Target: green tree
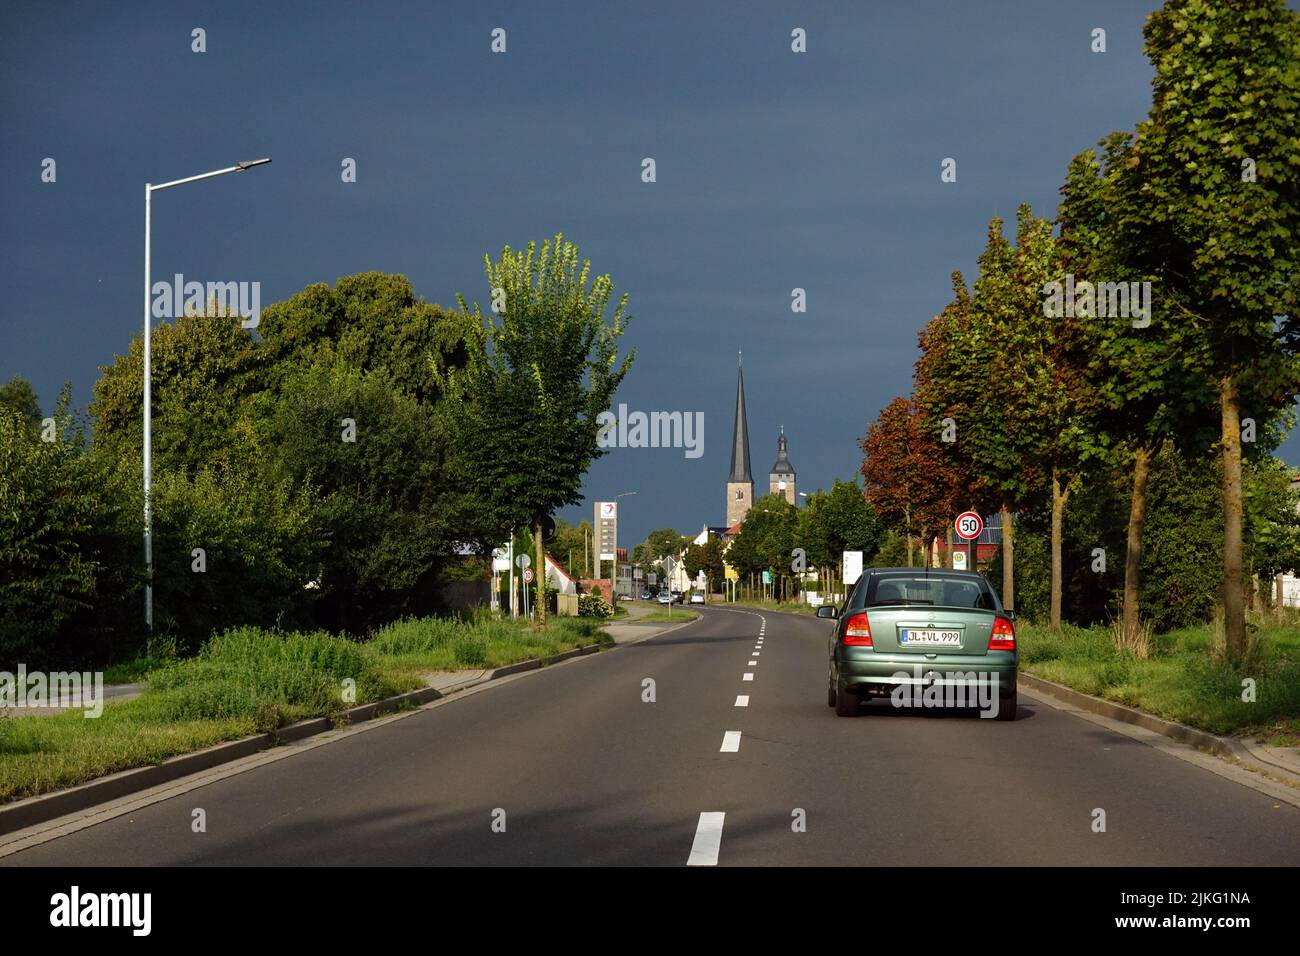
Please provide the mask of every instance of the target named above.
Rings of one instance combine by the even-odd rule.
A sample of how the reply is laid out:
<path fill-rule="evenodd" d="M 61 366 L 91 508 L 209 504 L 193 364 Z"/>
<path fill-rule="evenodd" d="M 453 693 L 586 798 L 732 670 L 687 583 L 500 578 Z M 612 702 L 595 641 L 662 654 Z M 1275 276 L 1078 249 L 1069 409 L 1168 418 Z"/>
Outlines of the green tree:
<path fill-rule="evenodd" d="M 691 544 L 687 549 L 683 558 L 683 563 L 687 575 L 694 579 L 703 571 L 710 589 L 720 586 L 725 576 L 724 556 L 725 547 L 722 541 L 711 535 L 704 544 Z"/>
<path fill-rule="evenodd" d="M 1129 510 L 1124 547 L 1125 565 L 1121 623 L 1126 634 L 1135 635 L 1140 627 L 1141 566 L 1148 483 L 1153 459 L 1165 442 L 1177 442 L 1180 448 L 1199 455 L 1209 443 L 1212 430 L 1202 427 L 1213 402 L 1212 381 L 1184 358 L 1192 348 L 1187 324 L 1169 321 L 1174 314 L 1167 294 L 1149 300 L 1150 315 L 1136 322 L 1128 316 L 1094 316 L 1080 323 L 1090 361 L 1085 379 L 1105 417 L 1105 428 L 1111 439 L 1111 459 L 1129 471 Z M 1120 210 L 1137 203 L 1143 185 L 1130 162 L 1131 136 L 1114 132 L 1101 142 L 1102 160 L 1092 149 L 1075 156 L 1069 166 L 1058 213 L 1063 271 L 1092 283 L 1139 283 L 1149 279 L 1122 258 L 1114 242 L 1114 221 Z"/>
<path fill-rule="evenodd" d="M 784 578 L 789 576 L 797 524 L 797 510 L 780 494 L 770 494 L 757 500 L 751 508 L 726 554 L 726 561 L 743 576 L 758 574 L 766 569 Z"/>
<path fill-rule="evenodd" d="M 36 393 L 29 381 L 19 376 L 15 375 L 9 382 L 0 386 L 0 409 L 8 409 L 16 413 L 34 430 L 38 427 L 43 418 Z"/>
<path fill-rule="evenodd" d="M 320 605 L 318 613 L 333 626 L 357 633 L 404 614 L 427 612 L 435 606 L 435 583 L 458 538 L 449 502 L 447 444 L 435 412 L 395 386 L 382 370 L 364 372 L 338 360 L 294 371 L 283 378 L 278 393 L 265 393 L 249 408 L 267 461 L 266 475 L 272 484 L 311 490 L 318 500 L 314 510 L 318 527 L 329 536 L 318 570 L 312 577 Z"/>
<path fill-rule="evenodd" d="M 60 666 L 88 667 L 131 654 L 142 637 L 141 499 L 132 491 L 131 475 L 110 459 L 83 454 L 81 428 L 71 414 L 69 392 L 66 386 L 55 411 L 56 441 L 42 441 L 32 429 L 29 415 L 6 404 L 0 407 L 0 657 L 11 670 L 19 661 L 33 668 Z"/>
<path fill-rule="evenodd" d="M 532 242 L 520 253 L 507 246 L 497 261 L 484 257 L 490 298 L 497 313 L 483 314 L 476 303 L 471 310 L 461 298 L 462 310 L 472 317 L 465 368 L 449 370 L 435 363 L 435 380 L 446 390 L 440 408 L 456 449 L 453 478 L 464 491 L 461 512 L 465 526 L 491 542 L 515 526 L 535 527 L 537 561 L 541 561 L 540 519 L 560 507 L 580 502 L 582 477 L 602 451 L 598 444 L 599 415 L 606 411 L 634 356 L 618 357 L 619 342 L 628 322 L 625 294 L 605 318 L 614 287 L 608 274 L 591 279 L 589 261 L 579 259 L 579 249 L 559 235 L 539 246 Z M 544 624 L 544 593 L 539 603 L 539 620 Z"/>
<path fill-rule="evenodd" d="M 362 371 L 383 373 L 392 387 L 420 403 L 432 405 L 437 399 L 437 382 L 428 372 L 431 360 L 443 369 L 463 366 L 467 358 L 465 342 L 466 317 L 418 298 L 406 276 L 369 272 L 339 278 L 332 288 L 322 283 L 313 284 L 293 296 L 264 308 L 258 328 L 272 380 L 292 369 L 339 362 Z"/>
<path fill-rule="evenodd" d="M 1219 396 L 1223 527 L 1223 600 L 1226 643 L 1230 654 L 1240 657 L 1245 648 L 1241 422 L 1243 407 L 1257 419 L 1293 403 L 1297 390 L 1297 300 L 1300 296 L 1300 176 L 1297 131 L 1300 127 L 1300 16 L 1281 0 L 1170 0 L 1144 25 L 1145 50 L 1155 69 L 1151 112 L 1139 126 L 1128 161 L 1142 188 L 1131 192 L 1137 202 L 1116 212 L 1115 235 L 1124 260 L 1159 279 L 1159 294 L 1170 297 L 1178 321 L 1192 328 L 1199 346 L 1187 356 L 1216 381 Z"/>

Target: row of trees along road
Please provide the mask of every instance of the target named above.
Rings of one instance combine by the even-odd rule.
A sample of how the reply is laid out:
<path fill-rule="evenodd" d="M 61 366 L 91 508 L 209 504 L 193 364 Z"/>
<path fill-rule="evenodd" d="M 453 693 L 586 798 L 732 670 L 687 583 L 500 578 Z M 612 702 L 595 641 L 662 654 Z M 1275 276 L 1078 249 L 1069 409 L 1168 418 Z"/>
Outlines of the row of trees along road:
<path fill-rule="evenodd" d="M 440 584 L 459 545 L 488 549 L 506 539 L 512 528 L 537 530 L 537 518 L 578 500 L 583 473 L 598 454 L 596 422 L 632 360 L 616 353 L 627 319 L 622 301 L 605 317 L 613 286 L 608 276 L 593 277 L 576 247 L 559 237 L 484 261 L 495 311 L 448 310 L 418 299 L 404 276 L 365 273 L 310 287 L 263 310 L 256 338 L 234 315 L 189 315 L 157 325 L 153 341 L 153 412 L 156 636 L 191 649 L 215 630 L 239 624 L 324 628 L 361 634 L 398 616 L 436 611 Z M 38 404 L 20 379 L 0 391 L 0 658 L 30 665 L 100 665 L 127 657 L 144 643 L 141 535 L 141 340 L 102 369 L 87 420 L 73 412 L 66 393 L 56 411 L 57 441 L 43 441 Z"/>
<path fill-rule="evenodd" d="M 1144 25 L 1145 50 L 1155 69 L 1152 108 L 1133 133 L 1116 132 L 1070 161 L 1055 224 L 1019 208 L 1014 243 L 1004 238 L 1001 219 L 992 220 L 973 290 L 954 272 L 952 301 L 921 332 L 912 395 L 887 405 L 862 441 L 868 497 L 894 528 L 929 541 L 966 507 L 1003 514 L 1002 587 L 1004 604 L 1015 607 L 1016 518 L 1046 499 L 1050 512 L 1050 622 L 1058 627 L 1062 619 L 1063 539 L 1071 497 L 1118 469 L 1126 473 L 1129 500 L 1121 607 L 1126 634 L 1139 627 L 1143 534 L 1153 462 L 1164 456 L 1216 456 L 1222 521 L 1222 612 L 1228 653 L 1240 656 L 1245 644 L 1243 433 L 1247 460 L 1266 457 L 1288 428 L 1300 381 L 1297 310 L 1300 273 L 1300 16 L 1279 0 L 1171 0 Z M 1069 281 L 1151 284 L 1150 315 L 1116 314 L 1101 301 L 1048 316 L 1049 283 Z M 1280 561 L 1276 538 L 1290 533 L 1276 507 L 1246 543 Z M 1278 470 L 1264 461 L 1260 474 Z"/>

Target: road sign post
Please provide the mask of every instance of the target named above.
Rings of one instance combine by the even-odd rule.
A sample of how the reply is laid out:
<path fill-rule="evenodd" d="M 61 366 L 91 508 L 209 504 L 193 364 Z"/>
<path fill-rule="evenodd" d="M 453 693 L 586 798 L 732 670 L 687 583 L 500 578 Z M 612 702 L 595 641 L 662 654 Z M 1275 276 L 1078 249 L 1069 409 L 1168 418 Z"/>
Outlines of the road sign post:
<path fill-rule="evenodd" d="M 983 521 L 979 514 L 973 511 L 967 511 L 959 515 L 954 522 L 954 529 L 956 534 L 968 544 L 967 566 L 969 570 L 976 571 L 975 558 L 975 541 L 983 531 Z"/>

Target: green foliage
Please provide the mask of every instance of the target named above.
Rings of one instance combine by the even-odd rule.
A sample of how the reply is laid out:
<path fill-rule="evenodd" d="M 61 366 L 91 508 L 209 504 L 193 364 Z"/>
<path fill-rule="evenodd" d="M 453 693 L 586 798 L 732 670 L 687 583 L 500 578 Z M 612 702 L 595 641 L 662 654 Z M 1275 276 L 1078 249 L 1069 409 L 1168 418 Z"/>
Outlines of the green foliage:
<path fill-rule="evenodd" d="M 399 390 L 420 404 L 433 404 L 437 396 L 436 382 L 429 372 L 429 362 L 433 360 L 442 368 L 458 368 L 466 362 L 464 317 L 417 298 L 406 276 L 369 272 L 340 278 L 333 288 L 318 282 L 287 299 L 264 308 L 258 328 L 268 357 L 269 376 L 273 379 L 293 368 L 340 364 L 361 371 L 379 373 Z"/>
<path fill-rule="evenodd" d="M 869 559 L 879 549 L 885 534 L 885 528 L 856 482 L 836 479 L 830 492 L 817 492 L 808 497 L 806 507 L 798 512 L 794 545 L 805 549 L 809 565 L 821 568 L 834 568 L 839 566 L 844 550 L 860 551 Z"/>
<path fill-rule="evenodd" d="M 727 549 L 721 540 L 710 535 L 704 544 L 691 544 L 685 552 L 683 563 L 686 573 L 693 581 L 702 570 L 712 588 L 720 588 L 725 576 L 724 555 Z"/>
<path fill-rule="evenodd" d="M 128 474 L 103 457 L 83 455 L 78 449 L 80 440 L 69 413 L 65 396 L 57 413 L 58 440 L 44 443 L 21 413 L 0 406 L 0 659 L 6 667 L 22 662 L 33 668 L 68 662 L 85 666 L 128 654 L 141 634 L 127 622 L 140 605 L 139 553 L 141 501 L 128 484 Z"/>
<path fill-rule="evenodd" d="M 306 486 L 266 481 L 255 469 L 202 469 L 191 479 L 182 473 L 162 473 L 154 484 L 155 632 L 173 637 L 182 649 L 192 649 L 216 631 L 243 624 L 267 627 L 300 625 L 310 621 L 309 610 L 315 593 L 306 587 L 319 569 L 324 541 L 315 515 L 320 503 Z M 202 548 L 202 571 L 196 570 L 195 548 Z"/>
<path fill-rule="evenodd" d="M 604 619 L 613 616 L 613 607 L 606 601 L 593 589 L 592 593 L 579 595 L 579 617 Z"/>
<path fill-rule="evenodd" d="M 0 386 L 0 411 L 9 410 L 15 413 L 34 429 L 41 423 L 42 415 L 37 396 L 30 382 L 18 376 L 14 376 L 9 382 Z"/>
<path fill-rule="evenodd" d="M 318 503 L 313 510 L 316 525 L 329 535 L 314 578 L 319 586 L 318 618 L 332 627 L 359 632 L 404 614 L 429 611 L 435 600 L 435 579 L 454 547 L 447 483 L 446 442 L 436 417 L 431 410 L 395 387 L 382 371 L 363 372 L 337 361 L 292 371 L 283 377 L 278 396 L 264 395 L 256 411 L 266 438 L 268 475 L 278 484 L 312 489 Z M 355 434 L 345 434 L 345 418 L 355 423 Z"/>
<path fill-rule="evenodd" d="M 776 575 L 788 575 L 790 571 L 791 553 L 795 545 L 794 537 L 797 525 L 797 510 L 781 494 L 771 494 L 755 501 L 727 553 L 727 562 L 743 577 L 769 569 Z"/>
<path fill-rule="evenodd" d="M 668 527 L 655 530 L 649 533 L 642 545 L 638 545 L 645 560 L 648 564 L 655 564 L 667 556 L 676 559 L 689 544 L 691 539 Z"/>

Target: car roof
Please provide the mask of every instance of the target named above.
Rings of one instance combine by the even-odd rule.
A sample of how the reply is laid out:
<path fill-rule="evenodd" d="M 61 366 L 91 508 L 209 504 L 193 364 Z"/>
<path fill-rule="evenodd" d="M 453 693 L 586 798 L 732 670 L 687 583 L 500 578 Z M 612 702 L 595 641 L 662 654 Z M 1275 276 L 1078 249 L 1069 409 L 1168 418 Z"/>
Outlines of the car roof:
<path fill-rule="evenodd" d="M 863 575 L 876 575 L 893 573 L 928 576 L 940 576 L 954 578 L 961 578 L 985 580 L 984 574 L 977 572 L 942 568 L 875 567 L 864 570 Z"/>

